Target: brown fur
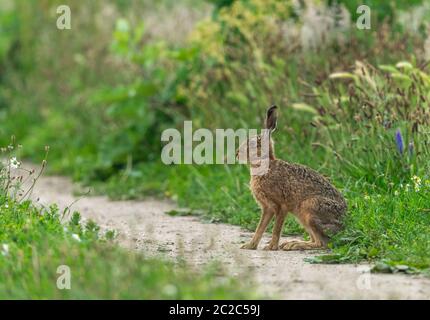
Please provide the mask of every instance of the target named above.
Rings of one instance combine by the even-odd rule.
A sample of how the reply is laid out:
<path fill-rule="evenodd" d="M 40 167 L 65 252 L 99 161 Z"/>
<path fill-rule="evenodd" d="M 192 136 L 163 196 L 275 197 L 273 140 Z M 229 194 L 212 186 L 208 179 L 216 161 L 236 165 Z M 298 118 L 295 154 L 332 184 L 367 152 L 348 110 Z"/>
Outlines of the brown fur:
<path fill-rule="evenodd" d="M 263 175 L 251 175 L 250 187 L 255 198 L 262 208 L 262 214 L 256 231 L 250 243 L 241 246 L 245 249 L 256 249 L 271 219 L 275 217 L 272 240 L 264 250 L 301 250 L 321 248 L 326 247 L 330 235 L 340 231 L 342 227 L 342 221 L 347 209 L 346 203 L 340 192 L 324 177 L 312 169 L 302 165 L 289 163 L 275 158 L 273 143 L 271 140 L 269 151 L 269 171 Z M 311 241 L 292 241 L 284 242 L 279 246 L 280 235 L 282 231 L 285 218 L 288 213 L 292 213 L 310 235 Z M 272 131 L 276 128 L 276 105 L 268 110 L 266 121 L 266 128 Z M 248 148 L 249 141 L 239 148 Z M 259 148 L 260 137 L 253 137 L 258 139 L 257 148 Z"/>

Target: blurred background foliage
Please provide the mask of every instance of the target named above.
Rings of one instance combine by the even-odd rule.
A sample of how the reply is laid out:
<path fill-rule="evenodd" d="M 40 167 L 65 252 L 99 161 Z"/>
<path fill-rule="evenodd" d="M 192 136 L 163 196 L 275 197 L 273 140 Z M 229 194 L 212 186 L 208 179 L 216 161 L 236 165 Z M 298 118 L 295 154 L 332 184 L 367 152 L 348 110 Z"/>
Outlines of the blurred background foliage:
<path fill-rule="evenodd" d="M 79 1 L 71 4 L 73 29 L 69 31 L 60 31 L 55 28 L 57 0 L 45 0 L 32 3 L 5 1 L 2 5 L 1 69 L 1 117 L 6 124 L 1 128 L 4 143 L 12 133 L 18 136 L 31 155 L 45 143 L 52 146 L 52 169 L 73 173 L 77 179 L 106 179 L 123 169 L 148 161 L 157 161 L 160 153 L 159 135 L 162 129 L 181 124 L 182 120 L 191 117 L 195 125 L 209 127 L 259 127 L 267 105 L 273 102 L 286 106 L 302 99 L 302 91 L 307 90 L 303 83 L 312 84 L 325 78 L 331 71 L 350 69 L 355 60 L 366 60 L 371 63 L 393 63 L 400 58 L 409 58 L 405 53 L 423 49 L 418 43 L 425 34 L 398 33 L 390 34 L 387 20 L 395 19 L 394 6 L 399 13 L 406 5 L 390 1 L 369 2 L 377 19 L 372 20 L 376 28 L 366 32 L 355 29 L 351 20 L 356 7 L 350 0 L 344 8 L 342 1 L 211 1 L 214 5 L 192 1 L 160 1 L 155 5 L 149 1 L 94 1 L 84 6 Z M 289 108 L 283 108 L 289 125 L 302 128 L 307 115 Z M 285 132 L 278 139 L 291 141 L 291 137 Z M 420 3 L 414 0 L 407 8 Z"/>
<path fill-rule="evenodd" d="M 319 0 L 310 1 L 250 0 L 116 1 L 112 0 L 74 1 L 70 5 L 72 13 L 72 30 L 57 31 L 55 8 L 63 2 L 54 0 L 18 1 L 3 0 L 0 5 L 0 138 L 5 145 L 11 134 L 15 134 L 28 158 L 35 161 L 46 143 L 52 147 L 49 160 L 51 172 L 65 173 L 116 198 L 133 198 L 151 195 L 171 198 L 192 209 L 202 209 L 212 221 L 220 220 L 253 228 L 258 219 L 258 208 L 247 190 L 248 170 L 239 166 L 164 166 L 160 161 L 160 133 L 168 127 L 182 128 L 183 121 L 192 119 L 194 128 L 260 128 L 268 105 L 276 102 L 280 107 L 279 129 L 276 133 L 277 151 L 280 158 L 309 165 L 326 175 L 347 195 L 354 213 L 350 226 L 363 218 L 365 210 L 360 210 L 364 194 L 391 194 L 418 174 L 424 181 L 428 176 L 429 75 L 430 45 L 429 34 L 430 4 L 424 1 L 364 1 L 371 9 L 371 30 L 356 29 L 357 8 L 361 1 Z M 370 239 L 368 226 L 363 223 L 361 238 L 347 231 L 348 247 L 358 251 L 343 253 L 349 257 L 385 256 L 387 247 L 399 242 L 380 243 L 379 247 L 362 250 L 360 239 Z M 411 151 L 400 150 L 395 138 L 398 129 L 405 144 Z M 285 228 L 290 232 L 300 232 L 298 225 L 290 219 Z M 375 210 L 375 220 L 388 224 L 381 211 Z M 429 222 L 427 216 L 413 222 L 421 226 Z M 407 223 L 403 215 L 399 223 Z"/>

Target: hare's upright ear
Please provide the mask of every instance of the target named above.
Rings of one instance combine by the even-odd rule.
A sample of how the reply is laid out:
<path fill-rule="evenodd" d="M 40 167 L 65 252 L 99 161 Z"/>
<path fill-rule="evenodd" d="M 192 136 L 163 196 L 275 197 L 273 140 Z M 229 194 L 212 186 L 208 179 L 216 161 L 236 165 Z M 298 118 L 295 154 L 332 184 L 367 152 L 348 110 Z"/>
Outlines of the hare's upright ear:
<path fill-rule="evenodd" d="M 269 132 L 273 132 L 276 128 L 277 124 L 277 110 L 276 112 L 277 107 L 276 105 L 272 105 L 267 111 L 265 127 L 267 129 L 271 131 Z"/>

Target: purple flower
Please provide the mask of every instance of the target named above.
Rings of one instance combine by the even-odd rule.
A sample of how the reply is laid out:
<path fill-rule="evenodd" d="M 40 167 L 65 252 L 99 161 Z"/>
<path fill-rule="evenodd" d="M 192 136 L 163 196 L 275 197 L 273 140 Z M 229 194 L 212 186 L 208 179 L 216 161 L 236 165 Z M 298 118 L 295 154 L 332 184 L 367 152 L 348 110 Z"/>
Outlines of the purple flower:
<path fill-rule="evenodd" d="M 395 136 L 395 140 L 397 147 L 398 150 L 400 154 L 403 154 L 404 150 L 404 143 L 402 135 L 400 129 L 397 129 Z"/>

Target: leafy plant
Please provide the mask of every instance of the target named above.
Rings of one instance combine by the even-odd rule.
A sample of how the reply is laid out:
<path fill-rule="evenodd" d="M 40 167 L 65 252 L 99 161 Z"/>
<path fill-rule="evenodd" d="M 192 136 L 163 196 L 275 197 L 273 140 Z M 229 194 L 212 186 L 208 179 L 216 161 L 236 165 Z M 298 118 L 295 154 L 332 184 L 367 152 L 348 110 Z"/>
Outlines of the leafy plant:
<path fill-rule="evenodd" d="M 314 145 L 327 149 L 335 155 L 344 172 L 356 181 L 369 183 L 376 187 L 388 188 L 390 184 L 403 182 L 415 174 L 427 172 L 428 146 L 426 129 L 428 125 L 427 106 L 429 99 L 430 78 L 427 73 L 407 62 L 400 62 L 396 66 L 381 65 L 378 69 L 357 61 L 354 73 L 340 72 L 331 74 L 322 86 L 312 88 L 315 98 L 314 117 L 313 122 L 320 132 L 322 142 Z"/>

